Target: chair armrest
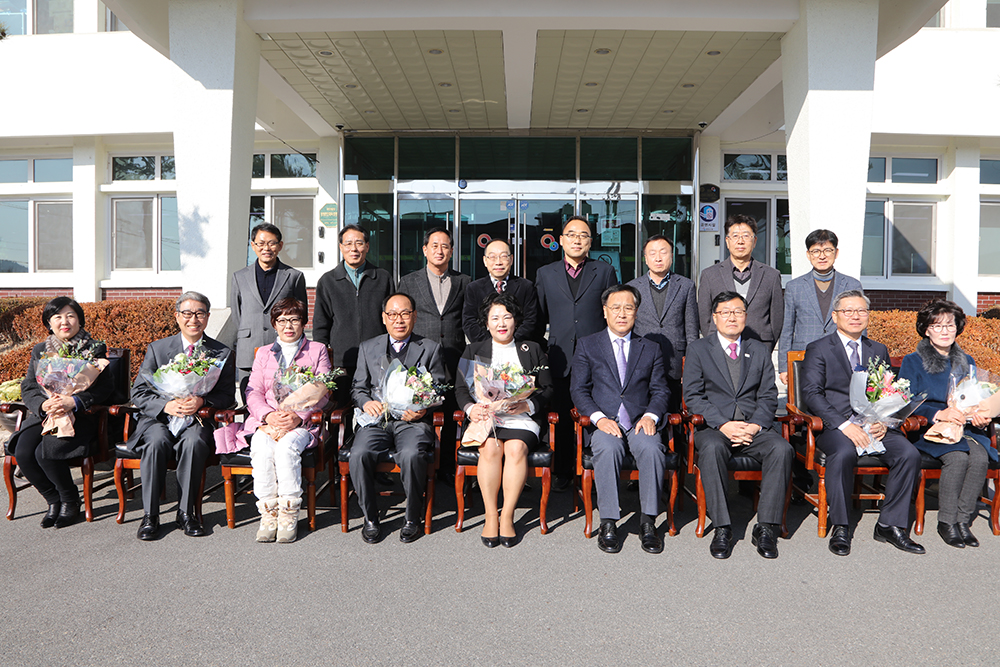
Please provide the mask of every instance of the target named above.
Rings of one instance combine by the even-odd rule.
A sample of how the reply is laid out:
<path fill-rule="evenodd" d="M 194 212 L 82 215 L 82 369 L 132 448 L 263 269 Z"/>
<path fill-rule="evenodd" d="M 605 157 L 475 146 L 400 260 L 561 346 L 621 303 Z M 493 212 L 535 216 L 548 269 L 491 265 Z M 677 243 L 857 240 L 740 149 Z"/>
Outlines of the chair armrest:
<path fill-rule="evenodd" d="M 22 420 L 27 415 L 28 409 L 26 405 L 22 403 L 0 403 L 0 413 L 6 414 L 10 414 L 14 412 L 20 412 Z"/>
<path fill-rule="evenodd" d="M 235 422 L 237 416 L 244 416 L 248 415 L 248 411 L 246 407 L 244 407 L 237 410 L 216 410 L 214 417 L 215 421 L 219 424 L 230 424 Z"/>
<path fill-rule="evenodd" d="M 696 457 L 696 452 L 694 439 L 695 427 L 704 425 L 704 415 L 691 413 L 685 410 L 681 416 L 686 425 L 687 441 L 686 453 L 687 473 L 692 475 L 695 473 Z"/>
<path fill-rule="evenodd" d="M 926 417 L 918 415 L 912 415 L 906 418 L 900 427 L 901 431 L 905 434 L 908 434 L 912 432 L 918 432 L 927 426 L 927 421 Z"/>
<path fill-rule="evenodd" d="M 558 424 L 560 420 L 559 419 L 559 414 L 556 412 L 548 412 L 548 423 L 552 425 Z"/>
<path fill-rule="evenodd" d="M 463 424 L 465 417 L 465 413 L 461 410 L 457 410 L 453 412 L 452 417 L 453 421 L 458 424 Z"/>

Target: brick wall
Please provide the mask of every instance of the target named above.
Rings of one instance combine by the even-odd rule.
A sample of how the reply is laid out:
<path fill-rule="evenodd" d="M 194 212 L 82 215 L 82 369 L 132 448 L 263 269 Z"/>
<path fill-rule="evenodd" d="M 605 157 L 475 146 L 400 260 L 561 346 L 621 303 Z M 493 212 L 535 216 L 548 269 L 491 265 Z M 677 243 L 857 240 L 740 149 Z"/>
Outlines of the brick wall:
<path fill-rule="evenodd" d="M 1000 306 L 1000 293 L 979 293 L 977 303 L 977 312 L 981 313 L 994 307 Z"/>
<path fill-rule="evenodd" d="M 72 288 L 20 288 L 16 289 L 0 289 L 0 298 L 9 297 L 45 297 L 52 298 L 60 296 L 73 296 L 73 292 Z"/>
<path fill-rule="evenodd" d="M 102 300 L 114 300 L 144 298 L 175 298 L 181 294 L 181 288 L 108 288 L 102 289 Z"/>
<path fill-rule="evenodd" d="M 310 287 L 307 290 L 307 305 L 309 324 L 310 329 L 313 322 L 316 297 L 316 288 Z"/>
<path fill-rule="evenodd" d="M 947 298 L 947 293 L 943 291 L 906 291 L 884 290 L 865 290 L 865 294 L 871 301 L 871 310 L 903 310 L 914 311 L 918 310 L 929 300 Z"/>

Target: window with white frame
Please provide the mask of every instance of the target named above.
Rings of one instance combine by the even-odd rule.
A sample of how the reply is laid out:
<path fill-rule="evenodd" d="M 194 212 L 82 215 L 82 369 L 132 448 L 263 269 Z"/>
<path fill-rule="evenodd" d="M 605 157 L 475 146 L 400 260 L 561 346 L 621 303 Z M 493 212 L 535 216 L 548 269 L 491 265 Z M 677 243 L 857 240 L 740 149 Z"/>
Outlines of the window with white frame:
<path fill-rule="evenodd" d="M 71 271 L 73 267 L 73 244 L 72 201 L 52 201 L 25 199 L 2 199 L 0 203 L 0 273 L 29 273 L 51 271 Z"/>
<path fill-rule="evenodd" d="M 11 183 L 72 182 L 72 158 L 66 157 L 55 157 L 53 158 L 10 158 L 0 159 L 0 183 Z"/>
<path fill-rule="evenodd" d="M 787 181 L 787 160 L 786 155 L 765 153 L 745 154 L 725 153 L 723 157 L 723 180 L 732 181 L 775 181 L 782 182 Z"/>
<path fill-rule="evenodd" d="M 910 157 L 869 157 L 868 183 L 880 183 L 933 184 L 938 182 L 938 158 Z"/>
<path fill-rule="evenodd" d="M 862 276 L 928 276 L 934 274 L 935 239 L 935 203 L 895 201 L 890 200 L 869 200 L 866 204 L 861 272 Z"/>
<path fill-rule="evenodd" d="M 154 195 L 151 196 L 123 197 L 112 199 L 112 224 L 113 266 L 115 270 L 138 270 L 175 271 L 180 269 L 179 230 L 176 195 Z"/>
<path fill-rule="evenodd" d="M 788 201 L 787 197 L 755 198 L 749 197 L 745 198 L 726 197 L 724 219 L 728 220 L 732 216 L 741 214 L 750 216 L 756 221 L 757 231 L 757 239 L 753 254 L 753 259 L 776 268 L 784 275 L 791 275 L 790 221 Z M 723 258 L 728 257 L 728 251 L 721 242 Z"/>
<path fill-rule="evenodd" d="M 280 255 L 281 261 L 295 268 L 313 268 L 313 220 L 314 196 L 252 195 L 251 200 L 247 239 L 248 239 L 247 262 L 248 266 L 257 258 L 249 242 L 249 233 L 255 226 L 264 222 L 269 222 L 281 229 L 283 246 Z"/>
<path fill-rule="evenodd" d="M 253 155 L 252 172 L 252 178 L 310 178 L 315 177 L 316 167 L 318 163 L 316 153 L 262 153 Z"/>
<path fill-rule="evenodd" d="M 111 158 L 111 173 L 112 181 L 131 181 L 176 180 L 174 159 L 172 155 L 159 155 L 131 156 L 116 156 Z"/>
<path fill-rule="evenodd" d="M 0 0 L 0 22 L 6 26 L 7 33 L 12 35 L 73 33 L 74 0 Z"/>

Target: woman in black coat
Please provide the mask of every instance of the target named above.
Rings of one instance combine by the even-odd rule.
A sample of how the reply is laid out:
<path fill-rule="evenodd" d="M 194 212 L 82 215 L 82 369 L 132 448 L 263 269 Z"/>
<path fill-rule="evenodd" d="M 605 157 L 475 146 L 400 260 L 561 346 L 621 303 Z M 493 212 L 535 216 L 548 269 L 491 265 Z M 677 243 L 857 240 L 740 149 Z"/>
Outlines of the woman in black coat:
<path fill-rule="evenodd" d="M 919 450 L 940 460 L 942 467 L 939 490 L 938 533 L 947 544 L 959 548 L 979 546 L 979 542 L 971 532 L 971 523 L 976 513 L 976 507 L 986 476 L 990 459 L 997 460 L 997 454 L 983 428 L 989 424 L 989 418 L 975 414 L 971 416 L 971 425 L 967 425 L 965 414 L 947 404 L 952 376 L 962 381 L 975 367 L 975 361 L 957 345 L 956 338 L 963 332 L 966 321 L 964 311 L 955 303 L 945 300 L 936 300 L 928 303 L 918 312 L 916 328 L 922 338 L 914 352 L 903 358 L 899 376 L 909 380 L 912 394 L 926 393 L 927 399 L 914 413 L 924 416 L 932 423 L 953 422 L 964 426 L 963 437 L 955 444 L 932 442 L 922 437 L 914 444 Z"/>
<path fill-rule="evenodd" d="M 456 384 L 456 398 L 471 422 L 486 422 L 493 418 L 496 425 L 479 447 L 478 482 L 484 499 L 485 519 L 481 540 L 490 549 L 502 543 L 505 547 L 515 546 L 516 540 L 513 515 L 527 475 L 527 454 L 538 446 L 545 428 L 548 405 L 552 397 L 553 387 L 546 354 L 536 342 L 528 341 L 514 342 L 514 333 L 521 322 L 522 310 L 515 297 L 506 294 L 493 294 L 484 301 L 480 309 L 480 321 L 490 334 L 490 339 L 469 345 L 462 356 L 467 362 L 478 361 L 496 367 L 506 363 L 523 371 L 535 370 L 535 390 L 527 399 L 511 404 L 503 414 L 493 412 L 488 404 L 479 402 L 461 378 Z M 498 518 L 498 494 L 502 484 L 504 491 L 504 505 Z"/>
<path fill-rule="evenodd" d="M 90 387 L 72 396 L 55 395 L 51 397 L 36 379 L 36 366 L 43 353 L 57 353 L 64 345 L 73 345 L 97 359 L 106 357 L 105 345 L 92 339 L 83 328 L 85 321 L 83 310 L 76 301 L 68 297 L 57 297 L 44 306 L 41 320 L 50 334 L 46 340 L 34 346 L 25 378 L 21 385 L 22 399 L 30 411 L 19 431 L 12 436 L 7 449 L 14 454 L 22 473 L 48 503 L 48 510 L 40 522 L 43 528 L 69 526 L 78 519 L 80 507 L 79 492 L 73 480 L 69 459 L 85 456 L 97 428 L 96 418 L 85 413 L 89 408 L 106 400 L 115 389 L 111 373 L 102 372 Z M 57 417 L 75 412 L 74 436 L 62 439 L 54 434 L 42 435 L 42 423 L 46 416 Z"/>

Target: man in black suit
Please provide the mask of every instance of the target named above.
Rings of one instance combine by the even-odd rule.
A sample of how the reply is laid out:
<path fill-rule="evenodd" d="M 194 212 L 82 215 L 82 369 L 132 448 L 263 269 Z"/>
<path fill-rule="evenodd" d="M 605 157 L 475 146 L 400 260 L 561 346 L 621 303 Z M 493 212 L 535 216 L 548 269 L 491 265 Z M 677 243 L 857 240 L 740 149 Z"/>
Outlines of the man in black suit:
<path fill-rule="evenodd" d="M 848 502 L 851 498 L 855 468 L 859 459 L 858 450 L 870 442 L 869 434 L 852 421 L 849 386 L 854 369 L 866 370 L 871 360 L 882 360 L 888 367 L 889 355 L 886 346 L 861 335 L 868 325 L 869 299 L 859 290 L 848 290 L 834 297 L 832 309 L 836 332 L 812 342 L 806 348 L 800 385 L 805 410 L 823 419 L 823 431 L 816 436 L 816 445 L 826 456 L 827 493 L 832 528 L 829 547 L 834 554 L 845 556 L 851 552 Z M 874 534 L 876 540 L 889 543 L 905 552 L 923 554 L 924 548 L 910 539 L 908 532 L 910 499 L 920 471 L 920 453 L 899 431 L 887 431 L 885 424 L 876 424 L 869 428 L 872 437 L 881 441 L 887 451 L 878 457 L 889 469 L 884 499 Z"/>
<path fill-rule="evenodd" d="M 503 239 L 495 239 L 485 247 L 483 261 L 489 275 L 471 282 L 467 288 L 463 313 L 463 328 L 470 342 L 479 342 L 489 339 L 489 334 L 480 322 L 479 307 L 488 296 L 494 293 L 511 293 L 522 308 L 523 318 L 515 333 L 515 341 L 535 340 L 537 332 L 536 328 L 538 316 L 538 300 L 535 286 L 531 281 L 511 274 L 513 255 L 509 243 Z"/>
<path fill-rule="evenodd" d="M 591 422 L 586 434 L 592 450 L 601 522 L 597 546 L 603 551 L 615 554 L 622 547 L 615 528 L 620 516 L 618 491 L 621 465 L 627 448 L 635 458 L 639 473 L 641 549 L 650 553 L 660 553 L 663 548 L 662 538 L 655 531 L 667 455 L 658 426 L 664 425 L 669 397 L 662 354 L 657 343 L 631 334 L 641 299 L 638 291 L 627 284 L 608 287 L 602 295 L 603 311 L 607 326 L 605 330 L 582 338 L 578 341 L 573 362 L 572 398 L 580 414 L 590 416 Z"/>
<path fill-rule="evenodd" d="M 777 407 L 777 391 L 770 349 L 759 341 L 742 337 L 746 320 L 746 301 L 737 292 L 722 292 L 713 299 L 712 316 L 716 332 L 696 341 L 688 348 L 683 375 L 684 397 L 689 413 L 703 415 L 706 424 L 694 434 L 708 514 L 715 527 L 710 553 L 715 558 L 726 559 L 732 554 L 733 540 L 726 490 L 728 479 L 728 462 L 736 451 L 762 463 L 761 493 L 757 508 L 758 522 L 752 530 L 752 541 L 761 557 L 778 558 L 777 544 L 794 453 L 792 447 L 774 429 L 774 418 Z"/>
<path fill-rule="evenodd" d="M 138 539 L 146 541 L 156 539 L 159 533 L 159 505 L 168 463 L 172 459 L 177 461 L 176 476 L 180 494 L 176 520 L 187 536 L 204 536 L 202 524 L 194 512 L 195 499 L 207 459 L 214 450 L 213 427 L 195 421 L 175 436 L 168 429 L 168 416 L 193 416 L 205 405 L 226 410 L 234 405 L 236 380 L 235 357 L 227 346 L 203 334 L 210 316 L 210 303 L 207 297 L 197 292 L 184 292 L 175 302 L 175 317 L 181 333 L 151 343 L 147 348 L 143 362 L 132 388 L 132 402 L 140 411 L 135 432 L 127 443 L 128 449 L 142 453 L 140 470 L 144 516 L 137 534 Z M 193 396 L 182 399 L 169 399 L 161 394 L 145 379 L 180 353 L 190 354 L 200 348 L 213 357 L 227 356 L 222 372 L 213 388 L 205 396 Z"/>
<path fill-rule="evenodd" d="M 562 260 L 541 267 L 537 272 L 536 279 L 540 316 L 540 332 L 548 322 L 548 355 L 555 388 L 553 407 L 559 414 L 556 456 L 557 491 L 571 488 L 574 469 L 575 448 L 573 444 L 570 411 L 571 364 L 577 340 L 602 330 L 606 325 L 603 313 L 602 294 L 610 287 L 619 283 L 612 265 L 588 258 L 592 240 L 591 227 L 585 218 L 573 216 L 564 224 L 560 239 L 564 255 Z"/>
<path fill-rule="evenodd" d="M 393 418 L 357 428 L 349 462 L 351 479 L 365 518 L 362 537 L 365 542 L 374 543 L 380 539 L 381 532 L 376 501 L 378 495 L 374 487 L 375 469 L 380 453 L 395 450 L 394 458 L 401 471 L 402 482 L 407 498 L 405 521 L 399 539 L 406 544 L 419 538 L 423 496 L 426 479 L 426 453 L 433 449 L 434 434 L 428 410 L 405 411 L 400 420 Z M 375 398 L 372 389 L 380 385 L 387 369 L 393 360 L 398 359 L 404 367 L 424 366 L 438 383 L 446 380 L 440 345 L 412 333 L 417 318 L 415 302 L 408 294 L 396 293 L 388 297 L 383 303 L 382 319 L 388 332 L 365 341 L 360 346 L 357 369 L 353 381 L 352 393 L 357 421 L 362 412 L 374 418 L 380 418 L 384 404 Z"/>

